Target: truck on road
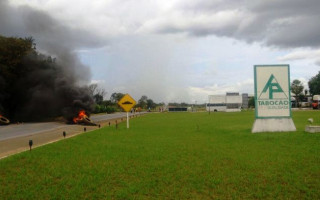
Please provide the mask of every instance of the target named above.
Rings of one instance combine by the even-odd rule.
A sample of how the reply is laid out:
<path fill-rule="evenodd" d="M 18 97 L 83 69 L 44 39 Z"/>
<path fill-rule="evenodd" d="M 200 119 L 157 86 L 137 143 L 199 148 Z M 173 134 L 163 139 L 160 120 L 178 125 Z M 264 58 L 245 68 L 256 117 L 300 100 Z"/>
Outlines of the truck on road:
<path fill-rule="evenodd" d="M 319 103 L 320 105 L 320 95 L 314 95 L 313 97 L 313 101 L 312 105 L 313 109 L 319 109 L 320 107 Z"/>

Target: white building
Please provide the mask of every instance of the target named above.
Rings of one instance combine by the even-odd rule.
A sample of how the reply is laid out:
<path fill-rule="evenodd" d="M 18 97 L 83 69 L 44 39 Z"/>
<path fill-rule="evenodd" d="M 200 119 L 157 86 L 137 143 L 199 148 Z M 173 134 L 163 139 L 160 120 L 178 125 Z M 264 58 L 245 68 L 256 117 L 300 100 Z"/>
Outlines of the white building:
<path fill-rule="evenodd" d="M 237 93 L 226 93 L 226 95 L 209 95 L 209 100 L 207 105 L 206 103 L 206 110 L 209 111 L 215 112 L 215 111 L 234 112 L 242 111 L 241 110 L 241 108 L 243 104 L 243 100 L 242 96 L 244 96 Z"/>

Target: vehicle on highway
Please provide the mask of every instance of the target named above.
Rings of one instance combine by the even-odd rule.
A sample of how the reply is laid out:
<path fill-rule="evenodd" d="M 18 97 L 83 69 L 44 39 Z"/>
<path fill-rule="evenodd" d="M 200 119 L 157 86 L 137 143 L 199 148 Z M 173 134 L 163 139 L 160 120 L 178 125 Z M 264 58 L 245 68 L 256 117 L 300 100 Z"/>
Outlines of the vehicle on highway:
<path fill-rule="evenodd" d="M 313 101 L 312 105 L 313 109 L 319 109 L 320 107 L 319 103 L 320 105 L 320 95 L 314 95 L 313 97 Z"/>

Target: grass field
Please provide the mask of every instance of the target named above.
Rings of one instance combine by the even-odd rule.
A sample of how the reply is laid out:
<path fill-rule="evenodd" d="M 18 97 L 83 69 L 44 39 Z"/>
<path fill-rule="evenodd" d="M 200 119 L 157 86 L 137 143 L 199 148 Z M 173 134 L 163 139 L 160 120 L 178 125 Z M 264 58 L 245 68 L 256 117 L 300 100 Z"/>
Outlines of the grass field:
<path fill-rule="evenodd" d="M 113 127 L 107 127 L 35 149 L 30 152 L 25 152 L 0 160 L 0 199 L 320 199 L 320 134 L 305 133 L 304 128 L 308 118 L 313 117 L 318 123 L 320 119 L 320 112 L 312 111 L 299 111 L 292 113 L 298 131 L 290 133 L 268 133 L 254 134 L 250 133 L 254 118 L 254 112 L 248 111 L 239 113 L 171 113 L 151 114 L 131 120 L 129 131 L 122 122 L 117 130 Z"/>

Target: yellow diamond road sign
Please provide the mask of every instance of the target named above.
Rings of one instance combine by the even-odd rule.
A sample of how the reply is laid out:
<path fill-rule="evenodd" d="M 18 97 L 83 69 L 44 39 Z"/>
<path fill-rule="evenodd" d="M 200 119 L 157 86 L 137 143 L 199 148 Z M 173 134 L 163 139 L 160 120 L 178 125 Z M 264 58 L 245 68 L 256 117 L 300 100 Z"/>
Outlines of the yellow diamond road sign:
<path fill-rule="evenodd" d="M 120 101 L 119 100 L 118 105 L 122 107 L 125 110 L 123 111 L 129 112 L 133 106 L 134 107 L 136 105 L 136 101 L 128 94 L 126 94 L 126 95 L 122 97 Z"/>

